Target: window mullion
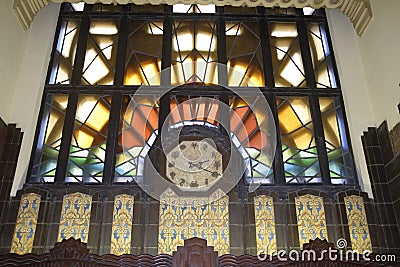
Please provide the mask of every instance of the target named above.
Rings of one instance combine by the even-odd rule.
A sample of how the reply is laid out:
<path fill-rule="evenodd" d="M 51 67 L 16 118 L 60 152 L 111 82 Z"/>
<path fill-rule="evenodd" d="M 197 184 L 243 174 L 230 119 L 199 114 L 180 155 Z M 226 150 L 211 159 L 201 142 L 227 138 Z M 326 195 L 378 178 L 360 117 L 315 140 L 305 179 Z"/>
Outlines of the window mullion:
<path fill-rule="evenodd" d="M 218 81 L 219 85 L 223 86 L 227 86 L 228 84 L 227 63 L 226 42 L 225 25 L 225 21 L 223 17 L 221 15 L 223 12 L 223 7 L 216 7 L 217 13 L 219 15 L 217 19 L 217 43 L 218 67 Z"/>
<path fill-rule="evenodd" d="M 128 36 L 128 28 L 129 24 L 127 16 L 123 16 L 120 21 L 119 35 L 118 42 L 118 49 L 116 61 L 115 72 L 115 77 L 114 84 L 118 86 L 119 85 L 123 85 L 124 83 L 126 52 L 127 48 Z"/>
<path fill-rule="evenodd" d="M 268 94 L 266 97 L 272 112 L 274 121 L 275 122 L 276 138 L 276 145 L 273 166 L 275 183 L 279 185 L 284 185 L 286 182 L 285 176 L 283 159 L 282 150 L 282 142 L 280 132 L 279 120 L 278 115 L 278 109 L 276 103 L 276 96 L 273 94 Z"/>
<path fill-rule="evenodd" d="M 261 7 L 259 9 L 260 13 L 264 15 L 259 21 L 260 25 L 259 30 L 260 28 L 260 33 L 261 44 L 263 59 L 263 64 L 265 80 L 265 86 L 268 88 L 273 88 L 275 84 L 274 79 L 271 51 L 270 40 L 270 34 L 269 30 L 268 23 L 265 17 L 265 8 Z"/>
<path fill-rule="evenodd" d="M 116 157 L 116 151 L 118 146 L 119 128 L 121 108 L 122 97 L 122 93 L 116 91 L 112 96 L 112 102 L 110 111 L 110 115 L 107 140 L 105 158 L 103 183 L 107 184 L 111 184 L 113 181 L 115 171 Z"/>
<path fill-rule="evenodd" d="M 78 98 L 78 93 L 75 91 L 70 91 L 69 94 L 68 105 L 66 111 L 65 121 L 63 129 L 61 142 L 60 149 L 56 171 L 55 183 L 63 183 L 65 180 L 67 169 L 69 157 L 71 141 L 73 134 Z M 75 86 L 80 84 L 84 62 L 86 50 L 88 34 L 90 25 L 90 20 L 88 16 L 84 16 L 82 20 L 80 29 L 79 34 L 79 38 L 71 81 L 71 85 Z"/>
<path fill-rule="evenodd" d="M 172 25 L 173 21 L 170 15 L 172 11 L 172 6 L 165 5 L 165 10 L 168 15 L 164 18 L 163 29 L 163 35 L 162 58 L 162 64 L 161 69 L 162 67 L 161 78 L 161 86 L 168 87 L 171 85 L 171 76 L 172 52 Z M 161 134 L 162 127 L 170 111 L 170 103 L 169 94 L 163 96 L 160 100 L 159 107 L 159 131 Z"/>
<path fill-rule="evenodd" d="M 314 127 L 314 131 L 315 139 L 319 161 L 320 168 L 323 184 L 331 184 L 329 166 L 327 153 L 326 149 L 324 132 L 318 96 L 317 94 L 311 93 L 310 98 L 310 108 Z M 308 89 L 316 89 L 316 82 L 309 44 L 307 26 L 304 20 L 297 21 L 297 25 L 301 51 L 307 84 Z"/>
<path fill-rule="evenodd" d="M 327 152 L 325 143 L 325 139 L 321 113 L 320 108 L 319 99 L 317 95 L 313 94 L 310 97 L 310 105 L 313 122 L 314 128 L 315 139 L 317 147 L 317 151 L 319 160 L 321 174 L 323 183 L 328 185 L 331 184 L 330 174 L 329 167 Z"/>

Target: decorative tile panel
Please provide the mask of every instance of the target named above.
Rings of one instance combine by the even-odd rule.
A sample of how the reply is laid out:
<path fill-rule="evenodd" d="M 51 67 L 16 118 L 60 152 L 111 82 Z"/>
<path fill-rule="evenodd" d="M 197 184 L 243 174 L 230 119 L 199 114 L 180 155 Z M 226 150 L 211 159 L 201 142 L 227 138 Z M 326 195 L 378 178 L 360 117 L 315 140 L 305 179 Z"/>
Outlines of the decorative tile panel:
<path fill-rule="evenodd" d="M 295 198 L 296 209 L 299 238 L 300 248 L 302 248 L 304 243 L 309 243 L 309 241 L 317 238 L 324 239 L 328 240 L 326 224 L 324 205 L 322 197 L 315 196 L 309 194 L 301 196 Z"/>
<path fill-rule="evenodd" d="M 266 254 L 271 255 L 276 253 L 277 251 L 276 237 L 275 220 L 273 202 L 273 198 L 261 195 L 254 198 L 255 222 L 256 231 L 257 253 Z"/>
<path fill-rule="evenodd" d="M 88 243 L 88 237 L 90 221 L 90 217 L 92 200 L 92 196 L 77 192 L 72 194 L 64 195 L 59 229 L 58 236 L 58 241 L 72 237 L 76 239 L 80 239 L 84 243 Z"/>
<path fill-rule="evenodd" d="M 218 191 L 212 194 L 209 199 L 191 198 L 180 198 L 171 190 L 167 190 L 163 195 L 160 204 L 159 236 L 158 249 L 158 254 L 170 254 L 177 249 L 177 246 L 184 246 L 184 240 L 194 237 L 198 237 L 207 240 L 207 245 L 213 247 L 221 255 L 230 253 L 229 218 L 229 198 Z"/>
<path fill-rule="evenodd" d="M 31 253 L 32 251 L 33 244 L 35 233 L 38 217 L 39 208 L 40 206 L 41 196 L 33 193 L 22 195 L 20 202 L 16 223 L 10 252 L 22 255 L 23 254 Z"/>
<path fill-rule="evenodd" d="M 129 254 L 131 246 L 132 224 L 133 219 L 134 197 L 126 194 L 122 194 L 115 197 L 113 215 L 113 219 L 111 239 L 111 249 L 110 253 L 116 255 Z"/>
<path fill-rule="evenodd" d="M 365 210 L 363 198 L 358 196 L 353 195 L 344 198 L 345 203 L 346 207 L 346 212 L 348 221 L 350 236 L 352 246 L 352 250 L 362 253 L 365 251 L 372 251 L 372 247 Z"/>

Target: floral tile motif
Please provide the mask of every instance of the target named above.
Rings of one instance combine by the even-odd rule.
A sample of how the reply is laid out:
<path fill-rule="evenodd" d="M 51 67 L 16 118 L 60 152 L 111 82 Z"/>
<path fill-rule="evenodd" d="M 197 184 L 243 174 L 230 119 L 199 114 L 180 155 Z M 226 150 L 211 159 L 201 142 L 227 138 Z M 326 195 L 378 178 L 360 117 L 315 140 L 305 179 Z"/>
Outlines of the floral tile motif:
<path fill-rule="evenodd" d="M 86 243 L 88 242 L 88 238 L 90 219 L 91 208 L 92 200 L 92 196 L 77 192 L 72 194 L 64 195 L 59 229 L 58 236 L 58 241 L 72 237 L 76 239 L 81 239 L 82 242 Z"/>
<path fill-rule="evenodd" d="M 346 207 L 346 212 L 348 221 L 350 236 L 352 246 L 352 250 L 362 253 L 366 251 L 372 251 L 372 247 L 368 225 L 366 217 L 365 209 L 364 205 L 363 198 L 358 196 L 352 195 L 344 198 L 345 203 Z"/>
<path fill-rule="evenodd" d="M 12 243 L 10 252 L 22 255 L 23 254 L 31 253 L 33 245 L 38 217 L 38 214 L 40 206 L 41 196 L 33 193 L 22 195 L 20 202 Z"/>
<path fill-rule="evenodd" d="M 273 198 L 263 195 L 261 195 L 254 198 L 255 221 L 256 231 L 257 253 L 264 254 L 272 255 L 277 253 L 276 235 L 275 222 L 274 208 L 273 203 Z"/>
<path fill-rule="evenodd" d="M 322 197 L 307 194 L 307 195 L 300 196 L 295 198 L 296 209 L 297 219 L 299 238 L 300 248 L 302 248 L 304 243 L 309 243 L 309 241 L 317 238 L 324 239 L 328 240 L 326 224 L 324 205 Z"/>
<path fill-rule="evenodd" d="M 179 198 L 172 190 L 168 190 L 163 195 L 160 204 L 159 236 L 158 249 L 158 254 L 170 254 L 177 249 L 177 246 L 183 246 L 186 239 L 196 237 L 207 239 L 207 246 L 214 246 L 215 251 L 218 251 L 219 255 L 228 254 L 230 250 L 229 221 L 229 198 L 218 191 L 211 195 L 210 199 L 205 200 L 197 198 Z"/>
<path fill-rule="evenodd" d="M 131 247 L 132 225 L 133 218 L 134 198 L 133 196 L 123 194 L 115 197 L 113 213 L 113 219 L 111 237 L 111 249 L 110 253 L 116 255 L 129 254 Z"/>

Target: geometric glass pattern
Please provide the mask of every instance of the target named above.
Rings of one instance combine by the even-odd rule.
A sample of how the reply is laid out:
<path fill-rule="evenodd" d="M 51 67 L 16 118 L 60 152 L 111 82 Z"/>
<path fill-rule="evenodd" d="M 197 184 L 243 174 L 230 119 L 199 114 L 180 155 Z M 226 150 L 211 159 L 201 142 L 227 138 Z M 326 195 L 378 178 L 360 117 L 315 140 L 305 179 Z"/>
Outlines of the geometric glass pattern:
<path fill-rule="evenodd" d="M 353 195 L 351 196 L 344 197 L 344 201 L 345 203 L 349 229 L 352 248 L 352 250 L 356 251 L 361 254 L 367 251 L 372 252 L 372 247 L 366 214 L 364 205 L 363 198 L 358 196 Z"/>
<path fill-rule="evenodd" d="M 304 243 L 309 243 L 309 241 L 317 238 L 324 239 L 328 240 L 327 231 L 323 199 L 324 198 L 308 194 L 301 196 L 295 198 L 297 220 L 299 237 L 300 248 L 302 248 Z"/>
<path fill-rule="evenodd" d="M 33 244 L 38 217 L 39 210 L 41 198 L 41 196 L 33 193 L 22 195 L 20 202 L 19 209 L 17 217 L 10 253 L 23 254 L 31 253 L 32 251 Z"/>
<path fill-rule="evenodd" d="M 347 142 L 340 101 L 339 98 L 320 97 L 319 101 L 324 131 L 325 142 L 328 158 L 330 175 L 332 184 L 353 184 L 354 182 L 352 167 L 352 161 Z"/>
<path fill-rule="evenodd" d="M 195 21 L 173 20 L 172 47 L 172 56 L 171 84 L 176 85 L 199 82 L 207 84 L 218 84 L 216 63 L 217 61 L 217 46 L 216 25 L 215 21 L 210 20 L 206 21 Z"/>
<path fill-rule="evenodd" d="M 39 129 L 37 133 L 29 171 L 31 182 L 103 183 L 104 161 L 116 164 L 110 178 L 114 182 L 131 182 L 135 179 L 143 179 L 145 158 L 158 136 L 158 125 L 163 125 L 169 108 L 173 113 L 167 123 L 171 129 L 187 125 L 221 128 L 221 119 L 230 126 L 228 133 L 242 157 L 245 168 L 245 182 L 249 184 L 275 184 L 274 172 L 288 184 L 321 184 L 322 180 L 336 184 L 354 184 L 356 177 L 352 155 L 346 136 L 348 132 L 343 112 L 341 90 L 333 91 L 339 84 L 326 16 L 324 10 L 241 7 L 193 4 L 157 5 L 116 5 L 98 4 L 92 5 L 63 3 L 46 83 Z M 271 110 L 280 121 L 279 136 L 271 136 L 263 132 L 267 122 L 265 108 L 252 112 L 255 103 L 247 104 L 232 91 L 221 88 L 217 84 L 234 87 L 242 93 L 247 93 L 246 87 L 258 87 L 268 97 L 277 98 L 278 109 Z M 277 153 L 278 161 L 273 165 L 273 158 L 264 153 L 273 138 L 281 138 L 282 146 Z M 146 100 L 156 96 L 160 86 L 180 86 L 170 91 L 167 98 Z M 223 101 L 230 106 L 230 116 L 225 116 L 217 100 Z M 113 110 L 118 111 L 109 122 L 111 93 L 114 99 Z M 148 90 L 137 97 L 133 95 L 141 84 Z M 334 110 L 323 105 L 330 96 L 334 101 Z M 61 174 L 66 173 L 64 181 L 54 179 L 56 170 Z M 56 103 L 63 93 L 66 99 L 60 106 Z M 98 101 L 98 105 L 92 113 L 89 106 Z M 319 106 L 321 113 L 324 130 L 320 124 Z M 99 123 L 91 124 L 95 117 L 100 118 Z M 73 139 L 69 148 L 63 146 L 69 143 L 69 137 Z M 64 103 L 69 103 L 68 117 Z M 55 114 L 60 116 L 55 127 Z M 318 158 L 318 153 L 329 157 Z M 317 151 L 317 139 L 319 148 L 327 151 Z M 144 116 L 150 111 L 151 119 Z M 166 72 L 160 75 L 162 66 Z M 159 116 L 159 105 L 163 114 Z M 329 129 L 336 123 L 336 129 Z M 132 107 L 127 106 L 133 99 Z M 80 102 L 92 102 L 84 105 Z M 83 98 L 96 99 L 87 101 Z"/>
<path fill-rule="evenodd" d="M 322 183 L 319 164 L 317 149 L 315 141 L 313 124 L 309 104 L 308 97 L 278 97 L 277 100 L 280 131 L 282 142 L 282 149 L 286 182 L 289 183 Z"/>
<path fill-rule="evenodd" d="M 78 101 L 78 105 L 75 118 L 74 126 L 74 130 L 71 143 L 67 172 L 66 182 L 101 183 L 103 174 L 108 128 L 109 117 L 111 106 L 111 98 L 108 96 L 94 95 L 80 95 Z"/>
<path fill-rule="evenodd" d="M 110 253 L 115 255 L 130 254 L 131 245 L 132 225 L 133 217 L 134 197 L 126 194 L 122 194 L 115 197 L 114 205 L 113 218 L 112 228 L 111 235 L 111 249 Z"/>
<path fill-rule="evenodd" d="M 241 87 L 248 86 L 264 86 L 263 61 L 260 36 L 259 35 L 258 21 L 242 21 L 240 22 L 230 22 L 226 24 L 226 29 L 225 31 L 226 37 L 228 65 L 228 86 L 237 86 Z"/>
<path fill-rule="evenodd" d="M 230 250 L 229 223 L 229 198 L 218 191 L 213 193 L 208 200 L 204 200 L 197 198 L 186 198 L 178 197 L 171 189 L 167 189 L 163 194 L 160 200 L 159 235 L 158 242 L 158 254 L 171 254 L 177 250 L 177 246 L 183 246 L 184 240 L 195 237 L 206 239 L 209 246 L 213 246 L 219 255 L 228 254 Z"/>
<path fill-rule="evenodd" d="M 133 178 L 142 179 L 145 157 L 156 139 L 158 132 L 159 108 L 156 97 L 152 95 L 123 95 L 119 128 L 118 146 L 117 150 L 114 182 L 127 182 L 132 181 Z"/>
<path fill-rule="evenodd" d="M 261 195 L 254 198 L 255 221 L 256 233 L 257 251 L 257 255 L 260 254 L 272 255 L 277 253 L 276 235 L 274 210 L 272 197 L 268 197 L 264 195 Z"/>
<path fill-rule="evenodd" d="M 81 239 L 81 242 L 86 243 L 88 242 L 88 238 L 90 221 L 91 208 L 92 200 L 92 196 L 77 192 L 72 194 L 66 195 L 63 198 L 63 202 L 59 227 L 58 236 L 58 243 L 64 239 L 68 239 L 72 237 L 76 239 Z"/>
<path fill-rule="evenodd" d="M 73 69 L 73 65 L 75 60 L 75 56 L 78 39 L 79 27 L 80 26 L 79 21 L 75 20 L 61 20 L 61 26 L 54 55 L 54 59 L 52 65 L 52 69 L 49 84 L 70 84 L 70 80 L 72 76 Z"/>
<path fill-rule="evenodd" d="M 124 85 L 160 85 L 161 58 L 162 50 L 163 26 L 163 21 L 129 20 L 128 22 L 129 28 L 129 32 L 126 56 L 126 67 Z"/>
<path fill-rule="evenodd" d="M 218 112 L 219 108 L 218 99 L 215 97 L 202 96 L 198 97 L 189 95 L 185 96 L 171 96 L 170 105 L 170 117 L 169 124 L 173 127 L 179 127 L 185 125 L 206 125 L 210 127 L 217 126 L 219 125 L 218 118 L 219 114 Z"/>
<path fill-rule="evenodd" d="M 271 53 L 272 57 L 272 63 L 275 82 L 275 87 L 305 87 L 306 83 L 301 52 L 298 32 L 296 23 L 277 23 L 273 22 L 269 24 L 270 30 Z"/>
<path fill-rule="evenodd" d="M 272 167 L 273 159 L 260 152 L 267 150 L 270 143 L 267 134 L 260 128 L 269 122 L 265 111 L 257 110 L 257 102 L 261 100 L 262 101 L 261 97 L 248 97 L 244 100 L 239 97 L 232 97 L 230 100 L 230 124 L 232 141 L 243 158 L 246 167 L 245 176 L 248 183 L 273 183 L 274 181 Z"/>
<path fill-rule="evenodd" d="M 92 20 L 90 26 L 83 69 L 81 83 L 85 85 L 112 85 L 114 81 L 115 64 L 117 52 L 118 30 L 118 21 L 110 20 Z"/>
<path fill-rule="evenodd" d="M 68 95 L 56 94 L 48 94 L 42 121 L 40 128 L 40 133 L 33 163 L 32 172 L 30 179 L 31 182 L 54 182 L 54 180 L 57 164 L 61 142 L 62 133 L 68 101 Z"/>
<path fill-rule="evenodd" d="M 328 44 L 327 37 L 323 24 L 311 23 L 307 23 L 308 31 L 308 35 L 311 54 L 315 77 L 318 88 L 336 88 L 336 82 L 333 70 L 332 55 Z"/>

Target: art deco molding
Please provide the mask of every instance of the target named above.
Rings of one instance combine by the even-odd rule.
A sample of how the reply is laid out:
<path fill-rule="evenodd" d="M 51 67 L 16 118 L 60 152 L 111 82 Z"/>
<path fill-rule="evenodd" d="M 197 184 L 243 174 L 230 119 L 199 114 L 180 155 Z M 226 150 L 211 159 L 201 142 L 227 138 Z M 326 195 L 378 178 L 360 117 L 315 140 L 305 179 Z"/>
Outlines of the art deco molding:
<path fill-rule="evenodd" d="M 321 8 L 336 9 L 340 9 L 345 15 L 349 17 L 355 29 L 359 36 L 362 36 L 372 18 L 372 11 L 369 4 L 369 0 L 69 0 L 68 2 L 74 3 L 82 1 L 91 4 L 95 3 L 112 4 L 125 4 L 129 3 L 142 4 L 160 4 L 164 3 L 171 4 L 182 3 L 187 4 L 191 3 L 206 4 L 215 4 L 219 6 L 227 5 L 238 6 L 246 5 L 251 6 L 280 7 L 284 8 L 291 7 L 303 8 L 304 7 Z M 23 28 L 28 29 L 38 11 L 50 2 L 58 3 L 67 2 L 67 0 L 14 0 L 14 10 Z"/>

